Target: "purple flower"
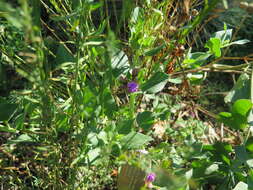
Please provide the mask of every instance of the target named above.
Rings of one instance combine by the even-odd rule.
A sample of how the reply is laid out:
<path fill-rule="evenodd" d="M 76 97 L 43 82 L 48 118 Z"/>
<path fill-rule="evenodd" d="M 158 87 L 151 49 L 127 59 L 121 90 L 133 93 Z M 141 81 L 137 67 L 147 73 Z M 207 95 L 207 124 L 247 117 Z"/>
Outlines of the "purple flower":
<path fill-rule="evenodd" d="M 130 82 L 127 84 L 128 90 L 131 94 L 132 93 L 138 91 L 138 84 L 135 82 Z"/>
<path fill-rule="evenodd" d="M 154 181 L 156 177 L 155 173 L 149 173 L 146 178 L 146 182 L 149 182 L 150 183 Z"/>

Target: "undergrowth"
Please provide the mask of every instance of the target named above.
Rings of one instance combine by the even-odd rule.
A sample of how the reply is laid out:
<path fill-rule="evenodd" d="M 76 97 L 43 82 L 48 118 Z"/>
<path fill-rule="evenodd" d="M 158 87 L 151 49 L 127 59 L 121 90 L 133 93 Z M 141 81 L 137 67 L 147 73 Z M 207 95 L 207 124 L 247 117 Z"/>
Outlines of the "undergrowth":
<path fill-rule="evenodd" d="M 172 0 L 105 1 L 85 0 L 38 0 L 9 2 L 1 0 L 0 5 L 0 88 L 0 183 L 2 189 L 107 189 L 132 190 L 153 188 L 158 189 L 186 190 L 191 189 L 253 189 L 252 136 L 251 132 L 252 84 L 251 80 L 252 72 L 251 66 L 252 56 L 249 52 L 237 52 L 239 48 L 249 49 L 248 43 L 240 29 L 244 27 L 244 21 L 250 22 L 248 13 L 242 9 L 224 10 L 221 14 L 242 11 L 245 17 L 238 28 L 235 23 L 221 19 L 215 10 L 223 6 L 219 0 L 186 0 L 182 1 Z M 213 32 L 207 28 L 218 22 Z M 252 35 L 247 31 L 247 38 Z"/>

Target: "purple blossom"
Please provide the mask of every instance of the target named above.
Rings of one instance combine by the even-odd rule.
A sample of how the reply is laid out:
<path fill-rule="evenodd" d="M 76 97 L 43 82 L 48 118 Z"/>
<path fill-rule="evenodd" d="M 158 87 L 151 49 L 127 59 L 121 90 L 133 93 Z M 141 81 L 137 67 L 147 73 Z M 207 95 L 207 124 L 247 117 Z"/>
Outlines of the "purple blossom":
<path fill-rule="evenodd" d="M 138 84 L 137 83 L 132 81 L 133 82 L 129 82 L 127 85 L 128 91 L 131 93 L 138 91 Z"/>
<path fill-rule="evenodd" d="M 154 181 L 156 177 L 156 174 L 154 173 L 149 173 L 146 178 L 146 182 L 149 182 L 150 183 Z"/>

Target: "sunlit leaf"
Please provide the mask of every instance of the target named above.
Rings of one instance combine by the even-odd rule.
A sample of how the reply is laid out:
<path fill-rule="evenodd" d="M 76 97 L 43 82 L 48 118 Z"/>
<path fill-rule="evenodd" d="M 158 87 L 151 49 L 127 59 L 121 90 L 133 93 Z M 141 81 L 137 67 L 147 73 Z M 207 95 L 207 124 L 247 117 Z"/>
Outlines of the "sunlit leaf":
<path fill-rule="evenodd" d="M 145 91 L 149 93 L 156 93 L 162 90 L 166 84 L 168 80 L 168 75 L 162 72 L 158 72 L 156 73 L 145 83 L 141 86 L 142 91 Z"/>
<path fill-rule="evenodd" d="M 130 133 L 124 137 L 122 138 L 121 143 L 122 147 L 125 149 L 133 149 L 142 148 L 140 147 L 146 144 L 152 140 L 154 140 L 151 137 L 137 132 L 132 132 Z"/>
<path fill-rule="evenodd" d="M 232 114 L 237 114 L 243 116 L 245 116 L 246 117 L 251 109 L 252 107 L 252 102 L 250 100 L 246 99 L 239 99 L 241 100 L 237 100 L 233 105 L 232 108 L 231 112 L 232 110 Z"/>
<path fill-rule="evenodd" d="M 210 49 L 208 50 L 216 56 L 214 57 L 220 57 L 221 55 L 221 40 L 218 38 L 212 38 L 206 43 L 205 47 Z"/>
<path fill-rule="evenodd" d="M 248 190 L 248 185 L 247 184 L 243 182 L 239 182 L 235 187 L 233 190 Z"/>

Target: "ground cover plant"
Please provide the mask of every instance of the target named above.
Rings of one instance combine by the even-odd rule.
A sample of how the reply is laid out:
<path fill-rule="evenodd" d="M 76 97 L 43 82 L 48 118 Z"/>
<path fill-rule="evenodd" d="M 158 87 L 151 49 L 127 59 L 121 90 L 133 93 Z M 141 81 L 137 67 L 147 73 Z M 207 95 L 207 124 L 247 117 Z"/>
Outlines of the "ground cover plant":
<path fill-rule="evenodd" d="M 6 1 L 0 0 L 0 132 L 0 183 L 2 189 L 103 189 L 136 190 L 140 189 L 181 190 L 191 190 L 227 189 L 240 190 L 253 189 L 253 160 L 252 111 L 253 93 L 251 41 L 252 33 L 245 28 L 252 22 L 251 5 L 246 2 L 234 2 L 230 5 L 227 1 L 211 0 L 126 0 L 30 0 Z M 233 20 L 235 13 L 240 13 Z"/>

